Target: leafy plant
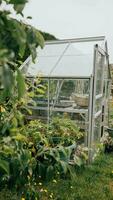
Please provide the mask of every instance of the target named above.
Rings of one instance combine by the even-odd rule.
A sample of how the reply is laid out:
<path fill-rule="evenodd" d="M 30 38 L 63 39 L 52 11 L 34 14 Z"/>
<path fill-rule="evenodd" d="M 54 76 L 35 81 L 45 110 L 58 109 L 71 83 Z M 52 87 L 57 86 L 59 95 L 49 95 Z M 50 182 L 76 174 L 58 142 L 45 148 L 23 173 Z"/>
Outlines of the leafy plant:
<path fill-rule="evenodd" d="M 2 87 L 0 99 L 0 104 L 5 103 L 3 102 L 7 101 L 13 97 L 15 89 L 16 89 L 19 100 L 25 93 L 25 85 L 24 78 L 19 68 L 22 61 L 26 59 L 26 51 L 28 52 L 29 50 L 29 53 L 27 53 L 27 56 L 31 54 L 32 56 L 33 62 L 36 56 L 36 48 L 39 44 L 42 49 L 44 45 L 44 40 L 42 35 L 41 35 L 39 31 L 30 26 L 26 26 L 23 22 L 18 21 L 15 19 L 10 17 L 11 12 L 9 11 L 1 10 L 0 13 L 0 25 L 1 29 L 0 36 L 0 82 L 0 88 Z M 5 0 L 6 4 L 12 4 L 15 11 L 18 13 L 22 14 L 22 11 L 27 1 L 25 0 L 20 1 L 22 2 L 14 1 L 9 1 Z M 1 1 L 2 5 L 3 1 Z"/>
<path fill-rule="evenodd" d="M 58 141 L 60 136 L 62 144 L 67 145 L 69 145 L 80 140 L 82 140 L 83 136 L 83 134 L 80 130 L 80 129 L 76 124 L 74 120 L 73 122 L 70 118 L 66 117 L 54 117 L 52 121 L 49 128 L 49 134 L 53 137 L 53 141 L 58 138 Z"/>
<path fill-rule="evenodd" d="M 0 182 L 1 187 L 6 185 L 14 187 L 14 185 L 17 190 L 28 182 L 28 175 L 32 177 L 33 172 L 35 168 L 35 160 L 32 154 L 31 149 L 26 148 L 27 142 L 27 138 L 20 133 L 19 127 L 22 127 L 24 123 L 23 109 L 25 109 L 25 100 L 23 97 L 27 96 L 26 91 L 26 87 L 24 77 L 21 72 L 19 68 L 23 61 L 31 54 L 33 61 L 35 60 L 36 54 L 36 49 L 39 44 L 42 49 L 44 45 L 44 40 L 42 36 L 39 31 L 30 26 L 23 23 L 11 17 L 11 11 L 0 9 L 0 25 L 1 29 L 0 34 Z M 5 2 L 7 5 L 12 4 L 13 8 L 17 14 L 21 14 L 23 16 L 22 12 L 27 0 L 20 0 L 22 1 L 14 0 L 4 1 L 0 0 L 0 5 Z"/>
<path fill-rule="evenodd" d="M 113 138 L 109 136 L 109 133 L 104 133 L 103 138 L 102 136 L 101 142 L 104 146 L 105 148 L 105 152 L 108 153 L 113 152 Z"/>
<path fill-rule="evenodd" d="M 71 141 L 72 145 L 68 144 L 70 143 L 63 145 L 63 140 L 65 141 L 62 137 L 62 142 L 61 140 L 55 144 L 53 140 L 55 130 L 54 128 L 53 132 L 49 132 L 46 125 L 41 122 L 37 120 L 34 121 L 32 121 L 27 125 L 22 128 L 21 131 L 26 137 L 28 141 L 28 148 L 31 150 L 32 154 L 36 160 L 37 164 L 36 170 L 35 170 L 37 175 L 35 176 L 40 176 L 44 179 L 46 178 L 47 180 L 51 178 L 55 175 L 58 170 L 60 171 L 60 174 L 65 174 L 70 173 L 68 174 L 72 175 L 72 169 L 70 165 L 72 165 L 76 166 L 76 165 L 80 166 L 86 163 L 88 157 L 87 156 L 87 149 L 80 147 L 78 148 L 76 143 L 72 140 Z"/>

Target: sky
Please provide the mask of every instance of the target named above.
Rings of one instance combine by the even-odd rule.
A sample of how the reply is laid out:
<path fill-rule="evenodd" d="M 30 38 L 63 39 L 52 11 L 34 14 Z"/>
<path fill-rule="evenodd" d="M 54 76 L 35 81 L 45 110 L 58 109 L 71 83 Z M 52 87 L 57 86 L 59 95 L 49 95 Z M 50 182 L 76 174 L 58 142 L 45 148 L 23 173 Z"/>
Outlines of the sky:
<path fill-rule="evenodd" d="M 27 20 L 27 22 L 31 24 L 36 27 L 36 28 L 54 35 L 56 38 L 60 39 L 75 38 L 79 37 L 98 36 L 105 35 L 108 42 L 108 46 L 110 58 L 110 63 L 113 63 L 113 0 L 29 0 L 24 10 L 24 14 L 26 18 L 26 16 L 31 16 L 33 20 Z"/>

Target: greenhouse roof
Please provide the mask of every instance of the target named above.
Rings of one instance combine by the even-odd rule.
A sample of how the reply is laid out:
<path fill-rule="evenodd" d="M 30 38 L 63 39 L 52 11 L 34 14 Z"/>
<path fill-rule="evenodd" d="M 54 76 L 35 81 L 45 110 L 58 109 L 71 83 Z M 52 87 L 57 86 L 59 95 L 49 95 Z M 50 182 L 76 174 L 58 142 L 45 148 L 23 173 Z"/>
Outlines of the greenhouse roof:
<path fill-rule="evenodd" d="M 91 76 L 93 72 L 93 63 L 94 49 L 94 45 L 97 44 L 102 47 L 104 44 L 104 37 L 95 37 L 97 38 L 85 39 L 87 38 L 80 39 L 64 40 L 48 42 L 45 43 L 45 47 L 42 49 L 38 47 L 37 52 L 37 57 L 35 63 L 32 62 L 31 57 L 28 58 L 23 65 L 23 70 L 26 74 L 28 76 L 37 77 L 35 76 L 48 77 L 62 77 L 66 78 L 71 77 L 77 77 L 86 78 Z"/>

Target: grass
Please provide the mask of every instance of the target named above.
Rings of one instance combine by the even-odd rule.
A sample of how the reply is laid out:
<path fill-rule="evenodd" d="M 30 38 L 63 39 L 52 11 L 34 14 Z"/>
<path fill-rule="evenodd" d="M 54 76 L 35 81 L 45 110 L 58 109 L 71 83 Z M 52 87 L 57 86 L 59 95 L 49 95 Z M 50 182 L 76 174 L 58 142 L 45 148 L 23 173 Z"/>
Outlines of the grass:
<path fill-rule="evenodd" d="M 46 192 L 42 192 L 40 200 L 48 200 L 52 199 L 57 200 L 113 200 L 113 154 L 105 154 L 100 156 L 99 156 L 93 164 L 89 166 L 87 166 L 81 169 L 78 169 L 73 180 L 67 179 L 60 179 L 55 181 L 51 181 L 45 185 L 42 186 L 46 189 Z M 15 199 L 21 200 L 17 197 L 15 193 L 13 197 L 13 194 L 9 191 L 5 191 L 0 192 L 0 200 L 17 200 Z"/>
<path fill-rule="evenodd" d="M 113 168 L 113 155 L 111 154 L 107 155 L 102 155 L 97 159 L 93 165 L 83 168 L 85 169 L 78 170 L 78 172 L 74 179 L 75 180 L 59 180 L 56 184 L 50 183 L 49 184 L 47 187 L 49 193 L 52 192 L 54 197 L 53 199 L 56 200 L 113 200 L 113 172 L 112 174 Z"/>

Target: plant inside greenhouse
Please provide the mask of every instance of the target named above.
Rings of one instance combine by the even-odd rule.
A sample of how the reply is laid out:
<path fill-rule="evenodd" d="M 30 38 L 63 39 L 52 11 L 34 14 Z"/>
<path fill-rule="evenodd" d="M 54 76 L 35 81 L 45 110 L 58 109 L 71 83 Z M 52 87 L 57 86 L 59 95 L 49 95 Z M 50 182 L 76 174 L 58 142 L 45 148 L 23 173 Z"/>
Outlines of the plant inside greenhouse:
<path fill-rule="evenodd" d="M 60 39 L 49 33 L 39 30 L 33 23 L 33 19 L 26 13 L 26 9 L 29 9 L 29 4 L 32 8 L 32 1 L 22 0 L 0 0 L 0 102 L 0 200 L 72 200 L 76 199 L 81 200 L 113 200 L 113 194 L 113 125 L 112 121 L 113 117 L 112 94 L 111 90 L 112 78 L 112 71 L 111 71 L 108 47 L 108 42 L 105 36 L 79 37 L 70 37 L 70 39 Z M 35 9 L 38 9 L 38 5 L 35 1 L 35 6 L 30 15 L 38 13 Z M 45 7 L 43 13 L 45 13 Z"/>

